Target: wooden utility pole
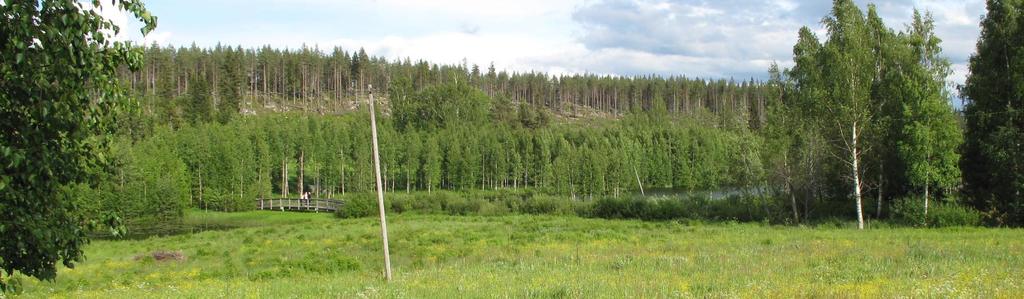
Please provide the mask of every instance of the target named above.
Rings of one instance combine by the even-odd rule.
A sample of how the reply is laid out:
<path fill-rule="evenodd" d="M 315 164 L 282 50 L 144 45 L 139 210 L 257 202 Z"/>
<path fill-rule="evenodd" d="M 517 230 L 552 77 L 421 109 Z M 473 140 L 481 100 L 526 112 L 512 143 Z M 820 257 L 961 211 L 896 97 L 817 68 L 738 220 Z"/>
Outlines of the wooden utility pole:
<path fill-rule="evenodd" d="M 372 141 L 376 180 L 376 186 L 378 198 L 378 203 L 380 215 L 381 229 L 383 243 L 383 247 L 385 267 L 385 277 L 388 282 L 392 279 L 388 242 L 387 229 L 385 213 L 384 197 L 382 185 L 380 162 L 378 141 L 375 117 L 374 102 L 372 91 L 372 85 L 369 85 L 369 102 L 371 123 Z"/>

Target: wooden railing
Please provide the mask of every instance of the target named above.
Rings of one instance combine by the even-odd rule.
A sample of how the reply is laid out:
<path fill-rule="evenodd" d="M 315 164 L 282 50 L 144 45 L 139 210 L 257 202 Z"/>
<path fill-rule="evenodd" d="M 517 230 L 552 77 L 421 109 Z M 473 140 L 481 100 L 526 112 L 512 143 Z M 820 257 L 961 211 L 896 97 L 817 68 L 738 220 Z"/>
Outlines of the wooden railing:
<path fill-rule="evenodd" d="M 296 211 L 309 211 L 320 212 L 318 211 L 332 212 L 338 210 L 343 205 L 343 201 L 334 199 L 321 199 L 313 198 L 309 199 L 289 198 L 272 198 L 268 199 L 256 199 L 256 208 L 260 210 Z"/>

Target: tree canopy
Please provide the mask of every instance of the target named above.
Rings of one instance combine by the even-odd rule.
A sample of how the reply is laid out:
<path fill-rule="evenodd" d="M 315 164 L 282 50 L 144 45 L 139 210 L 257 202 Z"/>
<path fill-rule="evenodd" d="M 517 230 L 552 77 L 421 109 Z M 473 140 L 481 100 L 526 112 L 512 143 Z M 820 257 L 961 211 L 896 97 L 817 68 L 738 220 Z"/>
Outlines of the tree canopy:
<path fill-rule="evenodd" d="M 0 73 L 0 127 L 0 156 L 4 169 L 0 180 L 0 266 L 8 273 L 16 271 L 35 277 L 50 279 L 55 278 L 57 261 L 71 268 L 82 255 L 81 247 L 86 242 L 85 229 L 73 203 L 62 195 L 61 189 L 73 183 L 90 182 L 99 169 L 107 165 L 105 134 L 110 132 L 119 110 L 128 103 L 127 90 L 119 84 L 118 68 L 124 66 L 137 70 L 141 66 L 142 52 L 126 43 L 112 40 L 109 33 L 121 30 L 94 10 L 77 1 L 45 1 L 8 1 L 0 7 Z M 145 24 L 142 32 L 147 33 L 155 27 L 157 19 L 148 13 L 139 0 L 113 1 L 117 9 L 125 10 Z M 100 7 L 100 1 L 92 1 L 92 7 Z"/>
<path fill-rule="evenodd" d="M 960 165 L 964 172 L 964 190 L 972 199 L 975 206 L 984 211 L 989 211 L 999 224 L 1024 225 L 1024 149 L 1024 76 L 1024 4 L 1022 0 L 988 0 L 986 6 L 988 11 L 981 23 L 981 33 L 975 54 L 970 58 L 969 75 L 962 91 L 963 97 L 967 100 L 964 112 L 966 122 L 964 152 Z"/>
<path fill-rule="evenodd" d="M 956 165 L 961 136 L 945 81 L 949 74 L 949 63 L 941 54 L 940 39 L 935 36 L 931 15 L 916 13 L 905 31 L 895 33 L 884 24 L 872 4 L 864 14 L 851 0 L 836 0 L 830 15 L 824 19 L 827 37 L 823 44 L 807 27 L 800 29 L 798 42 L 794 46 L 794 67 L 786 72 L 788 83 L 777 83 L 782 89 L 783 105 L 771 110 L 769 126 L 788 126 L 767 131 L 777 133 L 772 137 L 790 141 L 773 143 L 788 152 L 771 156 L 784 161 L 769 164 L 782 165 L 776 173 L 785 174 L 784 182 L 797 189 L 830 181 L 851 187 L 827 190 L 837 197 L 853 197 L 859 222 L 864 223 L 864 196 L 870 189 L 877 197 L 878 214 L 884 197 L 924 193 L 926 206 L 931 186 L 948 189 L 956 185 L 960 174 Z M 795 181 L 798 172 L 812 173 L 824 171 L 825 177 L 811 176 Z"/>

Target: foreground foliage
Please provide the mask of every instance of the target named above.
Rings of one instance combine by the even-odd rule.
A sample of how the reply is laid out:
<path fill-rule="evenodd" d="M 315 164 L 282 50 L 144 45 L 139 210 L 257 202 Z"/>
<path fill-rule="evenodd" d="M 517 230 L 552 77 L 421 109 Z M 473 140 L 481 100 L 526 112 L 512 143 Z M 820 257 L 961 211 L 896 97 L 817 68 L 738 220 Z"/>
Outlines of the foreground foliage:
<path fill-rule="evenodd" d="M 223 213 L 190 212 L 185 221 L 196 226 L 243 226 L 232 230 L 210 231 L 133 241 L 97 241 L 85 248 L 90 258 L 74 270 L 62 269 L 55 283 L 20 278 L 24 297 L 91 298 L 132 297 L 313 297 L 336 296 L 393 297 L 397 296 L 464 297 L 678 297 L 734 296 L 747 297 L 896 297 L 1011 297 L 1024 291 L 1024 281 L 1019 271 L 1024 264 L 1022 255 L 1006 254 L 1024 246 L 1021 230 L 972 228 L 849 230 L 852 223 L 814 229 L 725 223 L 706 225 L 696 223 L 596 220 L 556 216 L 520 216 L 486 217 L 397 215 L 388 218 L 396 280 L 386 285 L 382 280 L 378 221 L 372 218 L 337 220 L 325 214 L 267 212 Z M 181 251 L 184 261 L 158 261 L 146 256 L 157 251 Z"/>
<path fill-rule="evenodd" d="M 40 278 L 54 278 L 56 262 L 70 267 L 81 255 L 80 247 L 86 242 L 84 225 L 71 200 L 66 199 L 60 190 L 66 185 L 92 181 L 97 168 L 106 167 L 106 140 L 102 136 L 110 132 L 116 117 L 128 102 L 128 93 L 119 83 L 118 68 L 126 66 L 133 70 L 141 67 L 141 52 L 127 44 L 109 39 L 120 30 L 96 10 L 86 9 L 81 1 L 4 1 L 0 7 L 0 133 L 0 218 L 0 277 L 15 270 Z M 139 0 L 112 1 L 114 9 L 127 11 L 128 16 L 144 23 L 143 35 L 155 27 L 156 19 L 147 12 Z M 92 1 L 92 7 L 100 6 L 100 1 Z M 0 291 L 6 288 L 0 280 Z"/>

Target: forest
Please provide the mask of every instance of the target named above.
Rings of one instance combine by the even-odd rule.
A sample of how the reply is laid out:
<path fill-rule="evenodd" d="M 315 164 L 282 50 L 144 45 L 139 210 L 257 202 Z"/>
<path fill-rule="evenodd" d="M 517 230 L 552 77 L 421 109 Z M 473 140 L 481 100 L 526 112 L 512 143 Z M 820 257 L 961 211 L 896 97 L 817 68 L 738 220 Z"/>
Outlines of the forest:
<path fill-rule="evenodd" d="M 519 73 L 496 70 L 493 64 L 483 71 L 479 65 L 440 65 L 421 60 L 413 62 L 409 59 L 390 61 L 382 57 L 371 57 L 362 49 L 355 51 L 337 48 L 327 50 L 304 46 L 299 49 L 247 48 L 218 45 L 212 48 L 178 47 L 154 44 L 142 47 L 144 67 L 138 71 L 122 70 L 118 74 L 135 95 L 153 100 L 152 113 L 163 115 L 162 121 L 178 125 L 183 121 L 180 109 L 175 109 L 174 104 L 189 94 L 191 84 L 202 80 L 207 92 L 218 104 L 223 97 L 223 109 L 253 112 L 266 110 L 275 111 L 301 111 L 308 114 L 341 114 L 353 111 L 369 86 L 376 86 L 379 92 L 386 92 L 393 81 L 402 79 L 414 90 L 421 90 L 429 86 L 461 82 L 483 91 L 487 96 L 544 108 L 552 112 L 571 118 L 594 116 L 619 117 L 637 108 L 649 110 L 660 104 L 671 113 L 689 114 L 702 112 L 750 114 L 755 121 L 764 121 L 767 96 L 764 84 L 751 78 L 740 80 L 689 78 L 682 76 L 665 78 L 655 75 L 636 77 L 584 74 L 556 76 L 538 72 Z"/>
<path fill-rule="evenodd" d="M 151 142 L 170 142 L 185 170 L 175 180 L 187 182 L 176 198 L 222 210 L 248 209 L 250 199 L 311 191 L 318 197 L 372 190 L 366 103 L 370 91 L 352 86 L 384 86 L 373 91 L 386 108 L 382 124 L 382 165 L 386 191 L 529 189 L 574 199 L 637 193 L 643 188 L 682 191 L 742 190 L 745 196 L 769 196 L 791 207 L 787 217 L 851 216 L 863 222 L 866 207 L 873 218 L 887 217 L 886 208 L 898 201 L 916 197 L 924 207 L 932 201 L 987 210 L 989 203 L 961 197 L 960 147 L 963 141 L 963 113 L 952 108 L 953 91 L 946 84 L 951 64 L 943 57 L 930 15 L 917 13 L 905 31 L 895 32 L 884 24 L 871 5 L 864 14 L 855 7 L 836 7 L 850 11 L 830 17 L 828 29 L 837 31 L 822 43 L 805 27 L 794 49 L 795 68 L 784 70 L 772 67 L 769 81 L 743 81 L 645 77 L 552 76 L 540 74 L 481 73 L 478 66 L 452 65 L 443 66 L 367 57 L 365 51 L 344 51 L 249 49 L 228 46 L 209 49 L 149 46 L 144 49 L 145 68 L 132 72 L 121 70 L 120 76 L 140 101 L 131 121 L 121 122 L 124 149 Z M 1017 223 L 1013 216 L 992 215 L 991 224 Z M 860 209 L 832 210 L 843 203 Z M 823 72 L 837 67 L 849 68 L 850 72 Z M 852 86 L 831 86 L 837 82 L 861 82 Z M 850 30 L 860 35 L 845 37 L 838 30 Z"/>
<path fill-rule="evenodd" d="M 91 33 L 118 29 L 93 11 L 78 10 L 73 3 L 4 1 L 0 8 L 3 17 L 0 113 L 0 154 L 6 171 L 0 179 L 0 266 L 0 293 L 21 288 L 8 280 L 17 273 L 52 280 L 60 266 L 74 267 L 90 238 L 119 238 L 145 232 L 173 235 L 198 215 L 256 215 L 256 199 L 309 197 L 340 199 L 347 204 L 335 214 L 340 218 L 373 217 L 376 207 L 369 101 L 376 102 L 382 184 L 389 213 L 412 214 L 410 222 L 437 220 L 424 215 L 527 217 L 518 214 L 651 221 L 747 222 L 804 228 L 846 223 L 858 229 L 963 226 L 1014 227 L 1024 226 L 1024 134 L 1024 16 L 1024 2 L 989 0 L 965 85 L 949 84 L 953 72 L 931 13 L 915 10 L 908 24 L 886 24 L 873 3 L 863 9 L 851 0 L 836 0 L 821 22 L 824 35 L 808 25 L 799 29 L 789 68 L 774 62 L 764 78 L 707 78 L 511 72 L 466 63 L 446 64 L 371 56 L 363 49 L 276 48 L 270 47 L 141 45 L 109 40 Z M 157 23 L 139 0 L 114 1 L 144 24 L 144 34 Z M 37 45 L 70 44 L 71 50 Z"/>

